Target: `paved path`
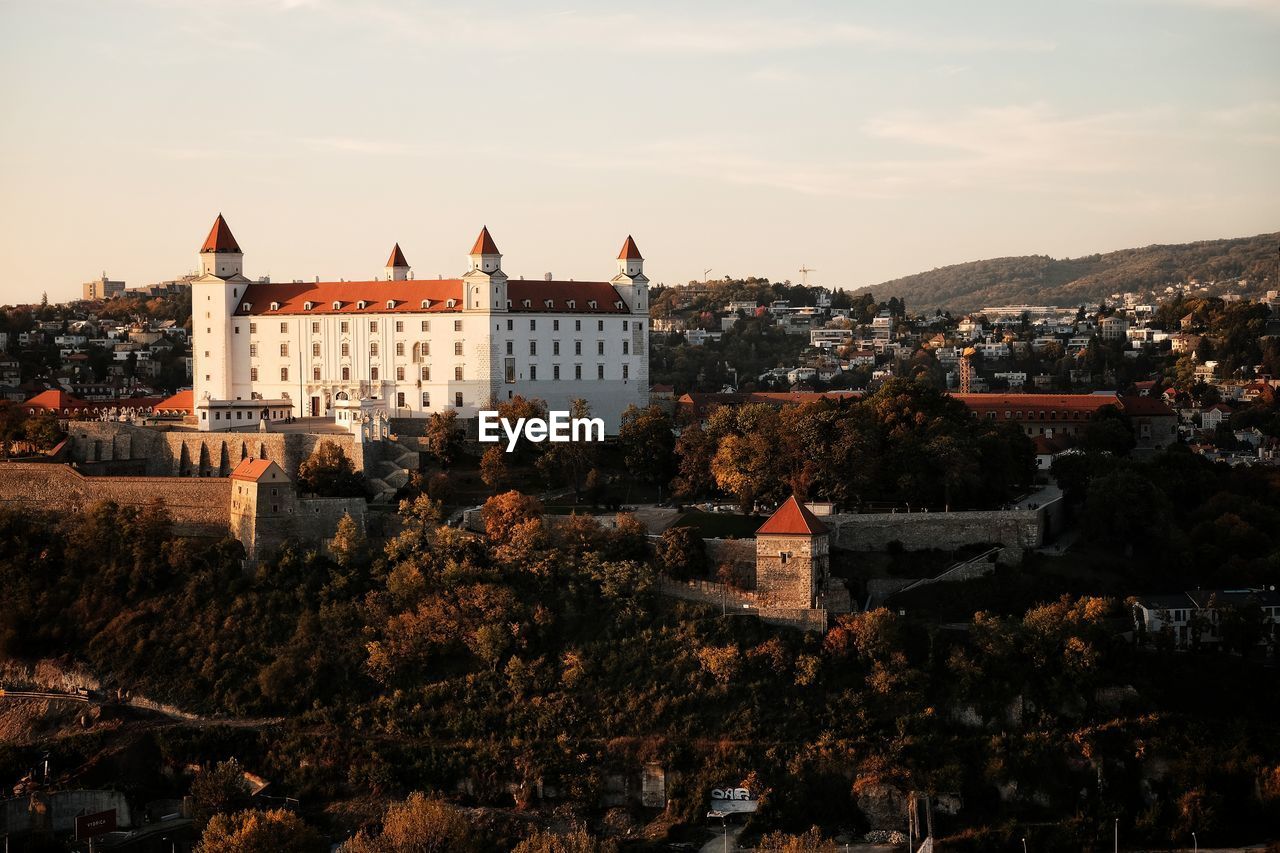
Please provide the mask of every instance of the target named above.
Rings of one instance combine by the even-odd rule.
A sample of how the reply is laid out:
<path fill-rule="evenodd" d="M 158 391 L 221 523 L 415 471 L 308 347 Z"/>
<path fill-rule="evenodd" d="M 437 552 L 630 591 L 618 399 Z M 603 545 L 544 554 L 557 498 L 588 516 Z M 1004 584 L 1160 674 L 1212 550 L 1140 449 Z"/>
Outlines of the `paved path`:
<path fill-rule="evenodd" d="M 705 843 L 700 849 L 700 853 L 734 853 L 739 850 L 737 841 L 745 826 L 740 825 L 736 826 L 730 825 L 727 836 L 728 842 L 726 847 L 725 831 L 721 829 L 715 830 L 717 834 L 713 839 Z"/>

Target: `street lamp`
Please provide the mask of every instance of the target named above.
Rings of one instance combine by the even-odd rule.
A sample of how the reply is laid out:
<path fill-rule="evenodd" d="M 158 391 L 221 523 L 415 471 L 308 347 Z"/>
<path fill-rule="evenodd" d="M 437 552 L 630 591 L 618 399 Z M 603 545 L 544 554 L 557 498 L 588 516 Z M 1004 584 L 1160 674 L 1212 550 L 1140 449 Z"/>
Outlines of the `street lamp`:
<path fill-rule="evenodd" d="M 1113 847 L 1114 853 L 1118 853 L 1118 826 L 1119 820 L 1117 817 L 1114 822 L 1114 845 Z"/>
<path fill-rule="evenodd" d="M 1198 853 L 1198 839 L 1196 834 L 1194 831 L 1191 833 L 1193 837 L 1193 850 Z"/>
<path fill-rule="evenodd" d="M 1023 852 L 1023 853 L 1027 853 L 1027 847 L 1026 838 L 1022 836 L 1021 842 L 1022 840 Z"/>

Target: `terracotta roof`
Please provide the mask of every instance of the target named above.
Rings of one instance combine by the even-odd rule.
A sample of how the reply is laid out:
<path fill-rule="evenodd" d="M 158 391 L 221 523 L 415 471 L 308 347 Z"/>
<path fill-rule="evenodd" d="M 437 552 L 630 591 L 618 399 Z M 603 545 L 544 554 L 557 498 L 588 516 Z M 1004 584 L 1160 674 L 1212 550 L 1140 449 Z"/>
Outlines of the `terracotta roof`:
<path fill-rule="evenodd" d="M 241 251 L 223 216 L 219 213 L 201 249 L 201 253 L 213 252 L 218 253 L 240 253 Z"/>
<path fill-rule="evenodd" d="M 353 282 L 285 283 L 254 283 L 247 287 L 236 312 L 239 316 L 412 313 L 457 313 L 463 310 L 463 289 L 461 279 L 392 281 L 381 280 Z M 621 298 L 612 285 L 606 282 L 588 282 L 525 280 L 508 280 L 508 295 L 511 313 L 628 314 L 625 304 L 618 308 Z M 271 310 L 271 303 L 278 303 L 279 309 Z M 446 303 L 452 299 L 456 303 L 452 308 Z M 308 302 L 313 304 L 309 311 L 305 307 Z M 357 307 L 360 302 L 366 303 L 363 309 Z"/>
<path fill-rule="evenodd" d="M 501 254 L 486 227 L 483 227 L 470 253 L 471 255 L 492 254 Z"/>
<path fill-rule="evenodd" d="M 954 394 L 950 395 L 974 411 L 983 413 L 996 410 L 1047 411 L 1086 411 L 1091 413 L 1107 405 L 1120 406 L 1120 399 L 1113 394 Z"/>
<path fill-rule="evenodd" d="M 96 408 L 103 404 L 89 402 L 73 396 L 59 389 L 49 389 L 27 400 L 24 405 L 31 407 L 55 410 L 59 411 L 69 409 Z"/>
<path fill-rule="evenodd" d="M 155 411 L 162 412 L 185 413 L 189 414 L 193 413 L 193 390 L 189 389 L 177 393 L 164 400 L 155 406 Z"/>
<path fill-rule="evenodd" d="M 624 302 L 621 308 L 616 304 L 622 300 L 613 285 L 606 282 L 551 281 L 518 279 L 508 280 L 507 287 L 511 312 L 614 314 L 629 314 Z M 527 308 L 523 304 L 526 299 L 531 303 Z M 593 300 L 596 304 L 595 309 L 589 306 Z M 552 301 L 550 307 L 546 303 L 547 299 Z M 570 300 L 575 304 L 569 308 Z"/>
<path fill-rule="evenodd" d="M 1157 417 L 1161 416 L 1174 417 L 1175 413 L 1160 397 L 1142 396 L 1129 396 L 1120 398 L 1120 406 L 1126 415 L 1135 416 Z"/>
<path fill-rule="evenodd" d="M 627 260 L 644 260 L 632 237 L 629 234 L 618 256 L 618 259 Z"/>
<path fill-rule="evenodd" d="M 278 467 L 270 460 L 246 458 L 241 460 L 231 474 L 232 479 L 255 481 L 260 479 L 273 467 Z"/>
<path fill-rule="evenodd" d="M 397 241 L 385 266 L 390 267 L 410 267 Z"/>
<path fill-rule="evenodd" d="M 822 522 L 793 495 L 756 531 L 757 535 L 816 535 L 826 533 L 829 528 Z"/>

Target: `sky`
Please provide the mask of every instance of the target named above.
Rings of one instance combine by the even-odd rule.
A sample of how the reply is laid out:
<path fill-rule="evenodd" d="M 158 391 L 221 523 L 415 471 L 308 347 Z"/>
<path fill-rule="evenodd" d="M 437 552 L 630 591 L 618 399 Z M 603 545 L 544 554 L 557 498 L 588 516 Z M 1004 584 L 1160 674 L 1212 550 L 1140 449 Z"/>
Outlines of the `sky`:
<path fill-rule="evenodd" d="M 244 251 L 246 274 L 280 280 L 373 278 L 398 240 L 418 277 L 456 277 L 482 224 L 494 234 L 511 277 L 608 278 L 624 237 L 634 234 L 654 283 L 755 275 L 809 283 L 849 289 L 956 262 L 1021 254 L 1074 256 L 1144 245 L 1280 231 L 1280 0 L 1152 0 L 839 2 L 439 3 L 411 0 L 0 0 L 0 303 L 66 300 L 101 272 L 136 286 L 189 273 L 214 216 L 223 212 Z"/>

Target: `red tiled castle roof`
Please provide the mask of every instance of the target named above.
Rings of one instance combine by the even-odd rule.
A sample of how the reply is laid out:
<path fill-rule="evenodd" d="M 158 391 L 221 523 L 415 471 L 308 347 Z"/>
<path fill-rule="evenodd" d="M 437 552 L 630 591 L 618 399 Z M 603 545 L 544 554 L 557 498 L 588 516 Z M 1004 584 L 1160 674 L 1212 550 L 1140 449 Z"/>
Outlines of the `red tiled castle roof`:
<path fill-rule="evenodd" d="M 240 253 L 241 251 L 223 216 L 219 213 L 200 251 L 202 253 L 212 252 L 217 253 Z"/>
<path fill-rule="evenodd" d="M 792 495 L 757 531 L 757 535 L 818 535 L 826 533 L 829 528 Z"/>

